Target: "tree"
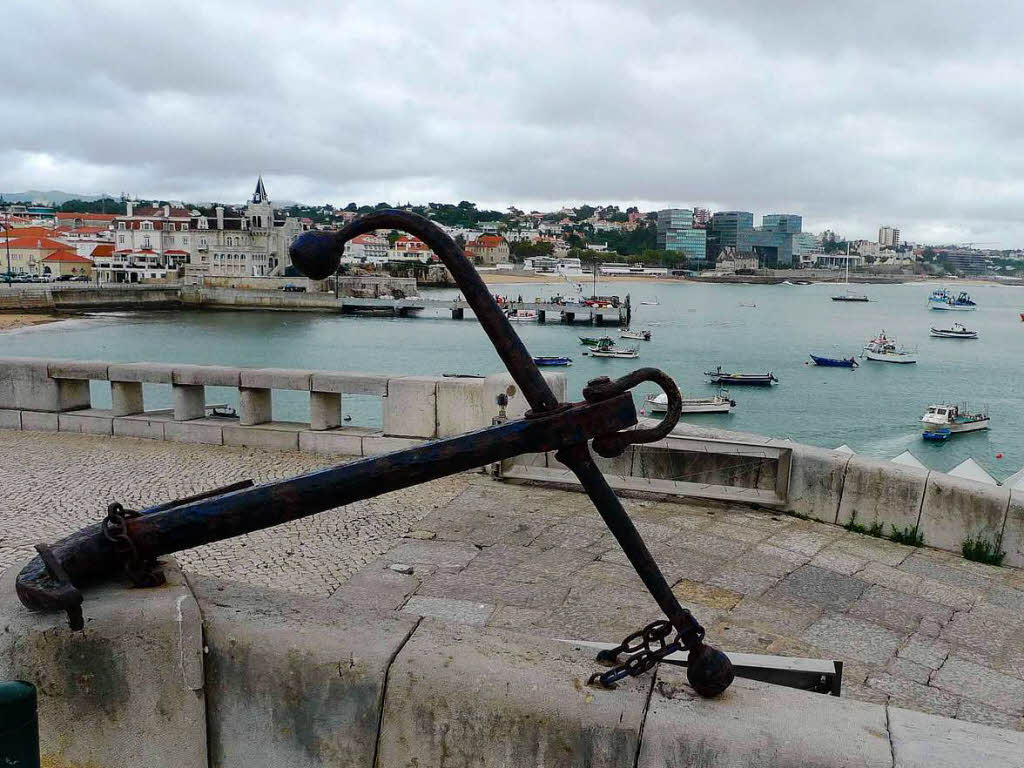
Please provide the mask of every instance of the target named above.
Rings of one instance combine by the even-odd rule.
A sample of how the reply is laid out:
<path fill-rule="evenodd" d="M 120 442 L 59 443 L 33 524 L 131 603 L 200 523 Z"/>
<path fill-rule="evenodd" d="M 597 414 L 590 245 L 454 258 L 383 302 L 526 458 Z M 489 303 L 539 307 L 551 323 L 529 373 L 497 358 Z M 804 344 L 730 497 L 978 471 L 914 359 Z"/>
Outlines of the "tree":
<path fill-rule="evenodd" d="M 391 230 L 387 235 L 388 242 L 390 247 L 394 247 L 395 242 L 404 236 L 401 233 L 395 230 Z"/>
<path fill-rule="evenodd" d="M 354 202 L 350 202 L 343 210 L 347 212 L 352 212 L 354 213 L 359 211 L 357 204 Z"/>

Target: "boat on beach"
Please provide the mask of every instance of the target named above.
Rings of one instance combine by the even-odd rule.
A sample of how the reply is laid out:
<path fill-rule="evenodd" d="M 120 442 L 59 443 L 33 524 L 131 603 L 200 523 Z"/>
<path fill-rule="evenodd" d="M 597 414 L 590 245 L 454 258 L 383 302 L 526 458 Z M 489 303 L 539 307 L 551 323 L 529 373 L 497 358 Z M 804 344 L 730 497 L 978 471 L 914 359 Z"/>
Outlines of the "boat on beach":
<path fill-rule="evenodd" d="M 570 357 L 562 356 L 538 356 L 533 358 L 534 363 L 539 366 L 568 366 L 572 365 L 572 360 Z"/>
<path fill-rule="evenodd" d="M 952 434 L 970 432 L 988 429 L 990 421 L 987 409 L 972 412 L 966 402 L 960 405 L 938 404 L 928 406 L 924 415 L 921 420 L 926 433 L 947 430 Z"/>
<path fill-rule="evenodd" d="M 849 359 L 840 358 L 833 358 L 809 354 L 816 366 L 830 367 L 855 368 L 860 366 L 852 355 Z"/>
<path fill-rule="evenodd" d="M 620 331 L 620 337 L 624 338 L 637 340 L 650 341 L 652 334 L 650 330 L 635 330 L 625 329 Z"/>
<path fill-rule="evenodd" d="M 960 323 L 954 323 L 951 328 L 946 329 L 930 327 L 930 335 L 934 337 L 945 338 L 974 339 L 978 339 L 978 332 L 973 330 L 968 329 Z"/>
<path fill-rule="evenodd" d="M 729 413 L 736 405 L 736 401 L 729 398 L 724 388 L 720 393 L 710 398 L 699 398 L 683 396 L 681 413 Z M 667 412 L 667 394 L 648 394 L 645 400 L 647 410 L 653 414 Z"/>
<path fill-rule="evenodd" d="M 888 337 L 883 329 L 880 334 L 866 344 L 861 355 L 869 360 L 902 364 L 917 363 L 915 351 L 909 349 L 904 346 L 898 345 L 895 338 Z"/>
<path fill-rule="evenodd" d="M 777 383 L 778 379 L 770 372 L 762 374 L 740 373 L 732 373 L 723 371 L 721 366 L 717 366 L 715 371 L 705 371 L 703 374 L 709 377 L 711 383 L 722 385 L 731 384 L 742 385 L 771 386 L 772 383 Z"/>

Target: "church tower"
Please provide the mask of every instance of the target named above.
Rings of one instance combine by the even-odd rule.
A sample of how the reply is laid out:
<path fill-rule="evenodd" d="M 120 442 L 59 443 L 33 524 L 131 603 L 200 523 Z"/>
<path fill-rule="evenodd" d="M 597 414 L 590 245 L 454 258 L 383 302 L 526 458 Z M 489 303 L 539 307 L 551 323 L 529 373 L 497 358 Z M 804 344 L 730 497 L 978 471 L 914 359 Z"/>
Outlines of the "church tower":
<path fill-rule="evenodd" d="M 263 181 L 260 174 L 252 197 L 246 208 L 249 230 L 266 231 L 273 229 L 273 207 L 265 189 Z"/>

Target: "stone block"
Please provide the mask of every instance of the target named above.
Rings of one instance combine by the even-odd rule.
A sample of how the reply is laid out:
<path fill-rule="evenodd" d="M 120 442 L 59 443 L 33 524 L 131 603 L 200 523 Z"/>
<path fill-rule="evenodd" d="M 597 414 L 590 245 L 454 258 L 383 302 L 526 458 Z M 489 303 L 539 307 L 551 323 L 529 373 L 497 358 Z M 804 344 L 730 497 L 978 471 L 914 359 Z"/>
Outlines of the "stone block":
<path fill-rule="evenodd" d="M 896 707 L 888 707 L 889 731 L 892 749 L 892 765 L 896 768 L 964 768 L 968 766 L 1019 766 L 1024 764 L 1024 733 L 935 716 Z"/>
<path fill-rule="evenodd" d="M 787 510 L 812 519 L 828 523 L 835 523 L 838 516 L 845 474 L 851 455 L 811 446 L 786 442 L 785 447 L 792 447 L 792 455 Z"/>
<path fill-rule="evenodd" d="M 220 445 L 224 445 L 223 434 L 224 422 L 210 420 L 196 420 L 187 422 L 165 422 L 164 427 L 164 439 L 175 442 Z"/>
<path fill-rule="evenodd" d="M 875 459 L 853 456 L 847 465 L 837 523 L 844 526 L 856 515 L 857 523 L 868 526 L 881 521 L 887 534 L 891 531 L 890 525 L 902 530 L 918 525 L 929 470 L 895 464 Z"/>
<path fill-rule="evenodd" d="M 633 764 L 639 745 L 639 734 L 649 684 L 644 681 L 626 681 L 613 692 L 587 687 L 585 683 L 594 670 L 593 650 L 496 629 L 447 625 L 425 618 L 391 665 L 381 727 L 378 764 L 382 766 L 409 766 L 471 765 L 478 767 L 564 765 L 620 768 Z"/>
<path fill-rule="evenodd" d="M 960 554 L 965 538 L 980 536 L 994 542 L 1000 539 L 1010 499 L 1010 489 L 988 485 L 938 472 L 931 472 L 927 482 L 919 527 L 927 545 Z"/>
<path fill-rule="evenodd" d="M 48 375 L 49 361 L 35 358 L 1 358 L 0 363 L 0 408 L 14 410 L 57 412 L 90 407 L 90 394 L 88 380 L 53 379 Z"/>
<path fill-rule="evenodd" d="M 416 447 L 423 444 L 423 440 L 418 439 L 394 437 L 377 434 L 363 436 L 362 445 L 363 456 L 375 456 Z"/>
<path fill-rule="evenodd" d="M 194 577 L 192 581 L 203 615 L 206 647 L 206 689 L 209 727 L 209 764 L 225 768 L 260 766 L 304 767 L 325 766 L 373 766 L 378 727 L 389 664 L 415 626 L 415 619 L 394 615 L 377 615 L 349 606 L 342 612 L 335 603 L 235 583 Z"/>
<path fill-rule="evenodd" d="M 449 571 L 460 570 L 465 567 L 480 554 L 480 550 L 471 543 L 459 541 L 417 540 L 404 540 L 397 543 L 387 554 L 387 559 L 393 562 L 432 566 Z"/>
<path fill-rule="evenodd" d="M 359 395 L 366 395 L 387 396 L 389 375 L 352 372 L 313 372 L 310 387 L 311 391 Z"/>
<path fill-rule="evenodd" d="M 60 379 L 87 380 L 106 380 L 108 376 L 108 363 L 104 361 L 82 360 L 60 360 L 50 362 L 48 366 L 48 373 L 51 378 Z"/>
<path fill-rule="evenodd" d="M 239 392 L 240 400 L 239 425 L 246 426 L 260 424 L 272 421 L 272 395 L 270 389 L 262 389 L 240 388 Z"/>
<path fill-rule="evenodd" d="M 57 413 L 23 411 L 21 414 L 21 429 L 27 431 L 41 431 L 58 432 L 58 417 Z"/>
<path fill-rule="evenodd" d="M 332 429 L 341 425 L 341 414 L 342 396 L 338 393 L 316 392 L 311 390 L 310 397 L 310 429 L 316 431 Z"/>
<path fill-rule="evenodd" d="M 339 429 L 320 432 L 303 431 L 299 433 L 299 451 L 321 454 L 335 454 L 349 456 L 362 456 L 362 449 L 363 435 L 359 433 L 350 433 Z"/>
<path fill-rule="evenodd" d="M 241 370 L 237 368 L 222 366 L 188 365 L 174 365 L 172 372 L 172 384 L 196 386 L 202 385 L 211 386 L 239 387 Z"/>
<path fill-rule="evenodd" d="M 361 609 L 370 606 L 383 611 L 397 610 L 419 586 L 420 580 L 415 573 L 415 568 L 413 575 L 399 573 L 383 566 L 378 562 L 365 567 L 355 574 L 332 594 L 330 599 L 332 603 L 339 603 L 345 606 L 351 605 Z M 347 607 L 339 610 L 347 611 Z"/>
<path fill-rule="evenodd" d="M 110 381 L 112 406 L 111 411 L 113 416 L 123 416 L 136 414 L 144 412 L 144 402 L 142 384 L 137 382 Z"/>
<path fill-rule="evenodd" d="M 248 388 L 279 389 L 309 391 L 313 372 L 306 370 L 275 368 L 249 369 L 242 368 L 240 378 L 240 386 Z"/>
<path fill-rule="evenodd" d="M 172 383 L 174 366 L 172 364 L 149 362 L 134 362 L 136 363 L 110 364 L 108 368 L 108 377 L 111 382 L 117 382 Z"/>
<path fill-rule="evenodd" d="M 884 707 L 843 698 L 830 697 L 738 678 L 725 693 L 714 699 L 702 699 L 687 685 L 684 671 L 664 666 L 659 667 L 645 722 L 637 768 L 665 768 L 669 766 L 713 766 L 725 768 L 768 766 L 775 768 L 831 768 L 835 766 L 857 766 L 861 768 L 891 768 L 892 762 Z"/>
<path fill-rule="evenodd" d="M 174 562 L 167 559 L 164 568 L 168 584 L 153 589 L 130 589 L 120 583 L 91 586 L 84 593 L 85 631 L 70 632 L 64 613 L 33 613 L 22 606 L 15 595 L 14 579 L 21 566 L 11 567 L 0 581 L 0 609 L 4 630 L 0 635 L 0 679 L 22 679 L 35 684 L 39 691 L 40 745 L 43 766 L 104 766 L 110 768 L 165 765 L 186 768 L 207 768 L 206 712 L 203 691 L 203 643 L 199 609 Z"/>
<path fill-rule="evenodd" d="M 141 417 L 119 417 L 112 420 L 113 435 L 147 439 L 165 440 L 165 419 L 161 419 Z"/>
<path fill-rule="evenodd" d="M 483 406 L 485 419 L 489 425 L 491 417 L 497 415 L 496 396 L 500 393 L 509 393 L 510 386 L 512 390 L 506 411 L 509 419 L 517 419 L 522 417 L 530 406 L 509 373 L 496 373 L 485 378 Z M 569 401 L 567 376 L 563 373 L 553 373 L 543 372 L 543 376 L 559 402 L 565 402 Z"/>
<path fill-rule="evenodd" d="M 438 437 L 448 437 L 480 429 L 491 425 L 491 416 L 496 413 L 496 407 L 490 408 L 484 399 L 484 378 L 442 378 L 437 383 L 437 413 Z"/>
<path fill-rule="evenodd" d="M 1002 548 L 1006 553 L 1003 564 L 1018 568 L 1024 568 L 1024 493 L 1014 490 L 1011 494 L 1002 536 Z"/>
<path fill-rule="evenodd" d="M 69 413 L 58 414 L 58 431 L 63 432 L 86 433 L 90 434 L 112 435 L 112 419 L 110 411 L 95 411 L 91 410 Z"/>
<path fill-rule="evenodd" d="M 21 415 L 21 411 L 8 409 L 0 409 L 0 429 L 20 430 L 22 428 Z"/>
<path fill-rule="evenodd" d="M 470 601 L 445 598 L 417 596 L 413 595 L 404 606 L 402 612 L 410 615 L 440 619 L 447 622 L 479 626 L 485 625 L 495 609 L 495 605 Z"/>
<path fill-rule="evenodd" d="M 386 436 L 432 438 L 437 435 L 437 418 L 436 395 L 437 384 L 441 377 L 420 376 L 390 378 L 388 385 L 388 395 L 382 399 L 383 432 Z"/>
<path fill-rule="evenodd" d="M 194 385 L 172 384 L 174 416 L 175 421 L 186 421 L 205 417 L 205 387 L 201 385 Z"/>
<path fill-rule="evenodd" d="M 298 435 L 306 426 L 302 424 L 279 422 L 268 422 L 254 426 L 223 425 L 223 445 L 229 445 L 255 447 L 281 451 L 299 451 Z"/>

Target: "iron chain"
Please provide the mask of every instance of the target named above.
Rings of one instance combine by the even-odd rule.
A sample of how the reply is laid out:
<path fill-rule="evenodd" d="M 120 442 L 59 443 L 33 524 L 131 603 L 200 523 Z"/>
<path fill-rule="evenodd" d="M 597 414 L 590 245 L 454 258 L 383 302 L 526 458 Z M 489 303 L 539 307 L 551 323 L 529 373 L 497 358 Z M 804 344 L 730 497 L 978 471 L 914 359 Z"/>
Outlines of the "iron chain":
<path fill-rule="evenodd" d="M 102 530 L 104 535 L 124 561 L 125 572 L 136 587 L 154 587 L 165 583 L 164 575 L 153 560 L 143 561 L 134 543 L 128 535 L 126 521 L 140 516 L 140 513 L 134 510 L 125 509 L 120 503 L 115 502 L 108 505 L 106 518 L 102 521 Z"/>

